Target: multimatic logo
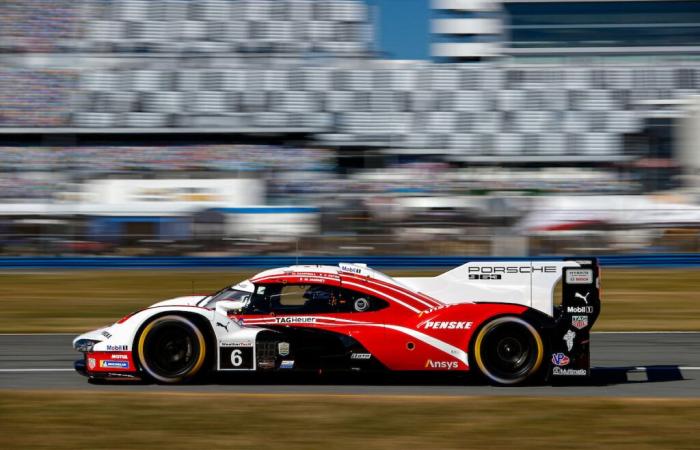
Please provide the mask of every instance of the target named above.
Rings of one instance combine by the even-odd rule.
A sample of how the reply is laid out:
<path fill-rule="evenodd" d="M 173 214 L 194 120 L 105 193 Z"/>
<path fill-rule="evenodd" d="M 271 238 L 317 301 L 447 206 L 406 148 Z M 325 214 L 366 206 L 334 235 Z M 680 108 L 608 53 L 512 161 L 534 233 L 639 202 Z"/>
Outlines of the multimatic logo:
<path fill-rule="evenodd" d="M 564 368 L 555 366 L 552 373 L 553 375 L 562 376 L 587 376 L 587 369 L 578 369 Z"/>

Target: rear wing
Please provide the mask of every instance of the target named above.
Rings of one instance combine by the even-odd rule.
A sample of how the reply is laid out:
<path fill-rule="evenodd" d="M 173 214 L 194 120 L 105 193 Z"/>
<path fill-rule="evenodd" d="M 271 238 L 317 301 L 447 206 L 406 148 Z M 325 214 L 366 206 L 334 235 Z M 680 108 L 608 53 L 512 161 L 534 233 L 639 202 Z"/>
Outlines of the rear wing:
<path fill-rule="evenodd" d="M 566 377 L 584 377 L 590 375 L 590 330 L 601 312 L 600 287 L 600 269 L 596 260 L 592 259 L 588 261 L 582 261 L 579 268 L 564 268 L 563 272 L 562 295 L 562 304 L 555 308 L 555 325 L 550 335 L 550 347 L 552 351 L 550 373 L 553 378 Z"/>
<path fill-rule="evenodd" d="M 519 304 L 536 309 L 549 316 L 555 315 L 554 290 L 558 282 L 563 279 L 566 285 L 566 277 L 576 277 L 576 269 L 581 271 L 578 278 L 569 278 L 573 281 L 585 279 L 584 275 L 594 269 L 597 275 L 597 262 L 595 258 L 586 260 L 566 259 L 482 261 L 471 261 L 435 277 L 409 278 L 395 278 L 398 282 L 447 304 L 469 302 L 482 302 Z M 590 280 L 594 283 L 596 275 L 590 272 Z"/>

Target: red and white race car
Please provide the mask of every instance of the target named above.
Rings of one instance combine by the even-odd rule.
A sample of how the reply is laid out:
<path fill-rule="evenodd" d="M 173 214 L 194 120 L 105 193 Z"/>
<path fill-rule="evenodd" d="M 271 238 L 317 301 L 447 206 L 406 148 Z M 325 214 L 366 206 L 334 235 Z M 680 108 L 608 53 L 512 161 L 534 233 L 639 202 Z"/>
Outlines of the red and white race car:
<path fill-rule="evenodd" d="M 559 260 L 473 261 L 435 277 L 393 278 L 361 264 L 342 263 L 337 266 L 294 266 L 270 270 L 209 296 L 187 296 L 164 301 L 129 315 L 110 326 L 81 335 L 74 340 L 74 347 L 85 356 L 75 363 L 76 370 L 92 378 L 117 379 L 147 378 L 163 383 L 180 383 L 211 372 L 337 370 L 360 371 L 382 370 L 401 371 L 477 371 L 494 384 L 511 385 L 562 377 L 584 377 L 590 375 L 589 350 L 589 331 L 600 311 L 599 272 L 596 260 Z M 555 304 L 554 288 L 561 282 L 561 304 Z"/>

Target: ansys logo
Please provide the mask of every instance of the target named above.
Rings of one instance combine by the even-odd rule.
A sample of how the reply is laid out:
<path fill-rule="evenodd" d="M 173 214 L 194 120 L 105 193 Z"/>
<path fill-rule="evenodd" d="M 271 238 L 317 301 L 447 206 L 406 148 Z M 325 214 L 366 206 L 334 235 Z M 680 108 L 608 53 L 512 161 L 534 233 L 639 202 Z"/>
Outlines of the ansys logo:
<path fill-rule="evenodd" d="M 435 361 L 428 359 L 425 364 L 425 368 L 433 368 L 444 369 L 449 370 L 458 368 L 458 363 L 455 361 Z"/>

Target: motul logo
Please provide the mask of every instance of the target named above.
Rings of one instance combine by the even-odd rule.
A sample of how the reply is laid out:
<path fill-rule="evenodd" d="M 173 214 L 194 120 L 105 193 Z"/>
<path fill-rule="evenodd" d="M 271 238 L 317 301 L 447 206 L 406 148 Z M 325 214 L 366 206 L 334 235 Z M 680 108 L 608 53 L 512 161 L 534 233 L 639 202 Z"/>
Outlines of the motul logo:
<path fill-rule="evenodd" d="M 471 329 L 472 325 L 472 322 L 454 321 L 427 321 L 423 326 L 424 329 Z"/>
<path fill-rule="evenodd" d="M 434 361 L 430 359 L 426 361 L 425 368 L 433 368 L 444 369 L 449 370 L 458 368 L 458 363 L 455 361 Z"/>

